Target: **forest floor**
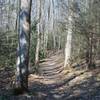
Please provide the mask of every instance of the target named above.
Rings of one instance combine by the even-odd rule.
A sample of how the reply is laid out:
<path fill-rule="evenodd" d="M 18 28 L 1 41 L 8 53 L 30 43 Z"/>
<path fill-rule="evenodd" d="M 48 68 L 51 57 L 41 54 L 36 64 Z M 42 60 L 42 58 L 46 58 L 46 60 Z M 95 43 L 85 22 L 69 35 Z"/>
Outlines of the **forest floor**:
<path fill-rule="evenodd" d="M 39 74 L 38 75 L 34 74 L 30 74 L 29 77 L 29 93 L 25 93 L 18 96 L 11 95 L 10 92 L 8 93 L 5 92 L 4 88 L 6 88 L 7 91 L 10 91 L 9 89 L 7 90 L 7 88 L 11 85 L 7 84 L 10 83 L 11 80 L 9 80 L 13 74 L 11 74 L 12 72 L 6 69 L 7 71 L 6 73 L 2 71 L 0 71 L 0 100 L 100 100 L 100 68 L 98 68 L 91 70 L 87 70 L 82 68 L 76 69 L 75 68 L 67 70 L 63 68 L 64 58 L 62 54 L 58 54 L 60 55 L 55 55 L 45 59 L 44 60 L 43 62 L 39 64 L 39 71 L 38 69 Z M 9 73 L 9 78 L 6 79 L 6 74 Z"/>

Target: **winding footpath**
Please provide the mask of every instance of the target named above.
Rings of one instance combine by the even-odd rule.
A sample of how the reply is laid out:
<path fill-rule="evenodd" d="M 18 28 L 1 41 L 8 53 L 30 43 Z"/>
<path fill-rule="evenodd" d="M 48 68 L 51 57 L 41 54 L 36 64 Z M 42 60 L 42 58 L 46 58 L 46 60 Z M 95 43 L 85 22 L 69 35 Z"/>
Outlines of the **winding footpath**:
<path fill-rule="evenodd" d="M 29 77 L 29 92 L 27 93 L 22 94 L 18 95 L 14 95 L 10 93 L 10 89 L 8 89 L 6 88 L 11 86 L 9 86 L 9 84 L 10 80 L 13 75 L 11 70 L 6 68 L 6 71 L 1 71 L 0 74 L 0 88 L 4 88 L 8 90 L 7 91 L 7 94 L 6 94 L 4 89 L 4 93 L 2 89 L 0 89 L 0 100 L 100 100 L 100 68 L 92 70 L 79 69 L 75 69 L 65 70 L 63 67 L 64 62 L 64 58 L 63 54 L 57 54 L 43 60 L 39 65 L 38 71 L 39 73 L 38 75 L 34 74 L 30 74 Z M 9 76 L 9 78 L 6 77 Z M 5 80 L 4 78 L 5 75 Z"/>
<path fill-rule="evenodd" d="M 55 55 L 48 58 L 43 61 L 45 62 L 40 63 L 39 68 L 39 75 L 30 75 L 29 78 L 29 87 L 33 94 L 31 95 L 35 95 L 36 98 L 34 99 L 39 100 L 100 100 L 100 71 L 99 69 L 93 70 L 95 71 L 79 70 L 64 70 L 63 67 L 64 56 L 61 54 L 57 55 Z"/>

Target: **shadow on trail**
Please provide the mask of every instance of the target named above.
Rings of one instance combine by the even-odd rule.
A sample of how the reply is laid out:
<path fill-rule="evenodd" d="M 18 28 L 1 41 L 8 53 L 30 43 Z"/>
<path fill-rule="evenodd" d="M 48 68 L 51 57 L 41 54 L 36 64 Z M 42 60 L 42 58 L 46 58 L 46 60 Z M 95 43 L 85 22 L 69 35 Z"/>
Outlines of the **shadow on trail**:
<path fill-rule="evenodd" d="M 33 82 L 33 84 L 34 85 L 30 86 L 30 90 L 32 94 L 32 91 L 34 96 L 34 92 L 38 98 L 39 96 L 38 100 L 100 100 L 100 81 L 97 80 L 94 74 L 94 77 L 93 75 L 86 78 L 83 81 L 77 82 L 78 81 L 74 82 L 75 78 L 77 81 L 77 78 L 81 78 L 79 77 L 84 74 L 85 73 L 87 73 L 85 72 L 83 73 L 81 73 L 77 75 L 73 75 L 70 77 L 63 80 L 63 82 L 52 84 L 45 84 L 37 82 Z"/>
<path fill-rule="evenodd" d="M 2 94 L 0 94 L 0 100 L 100 100 L 100 70 L 98 69 L 90 71 L 83 71 L 78 73 L 78 74 L 74 72 L 70 72 L 66 74 L 64 79 L 59 82 L 50 84 L 46 84 L 38 81 L 32 80 L 31 86 L 29 83 L 29 92 L 27 94 L 23 94 L 18 96 L 16 96 L 10 93 L 11 90 L 9 89 L 4 90 L 4 93 L 1 89 Z M 39 79 L 39 80 L 43 80 L 41 79 L 43 78 Z"/>

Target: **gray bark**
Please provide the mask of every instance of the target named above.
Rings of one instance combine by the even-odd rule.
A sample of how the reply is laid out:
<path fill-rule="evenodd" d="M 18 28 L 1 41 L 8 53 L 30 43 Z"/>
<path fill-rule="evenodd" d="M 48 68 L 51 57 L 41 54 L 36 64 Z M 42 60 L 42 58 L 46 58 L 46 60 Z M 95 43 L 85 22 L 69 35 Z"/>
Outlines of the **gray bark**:
<path fill-rule="evenodd" d="M 72 31 L 73 25 L 72 27 L 73 17 L 73 13 L 71 9 L 73 0 L 72 0 L 69 2 L 70 8 L 69 9 L 68 22 L 68 26 L 67 30 L 68 28 L 67 34 L 67 38 L 65 46 L 65 58 L 64 67 L 66 67 L 70 65 L 71 52 L 72 44 Z"/>
<path fill-rule="evenodd" d="M 20 1 L 20 5 L 19 20 L 19 30 L 18 28 L 19 35 L 18 39 L 19 43 L 18 42 L 17 57 L 17 62 L 16 77 L 16 87 L 18 88 L 22 88 L 23 90 L 27 90 L 28 88 L 28 69 L 29 59 L 29 55 L 30 39 L 30 28 L 31 20 L 30 22 L 31 17 L 30 19 L 31 15 L 31 6 L 32 0 L 22 0 Z"/>

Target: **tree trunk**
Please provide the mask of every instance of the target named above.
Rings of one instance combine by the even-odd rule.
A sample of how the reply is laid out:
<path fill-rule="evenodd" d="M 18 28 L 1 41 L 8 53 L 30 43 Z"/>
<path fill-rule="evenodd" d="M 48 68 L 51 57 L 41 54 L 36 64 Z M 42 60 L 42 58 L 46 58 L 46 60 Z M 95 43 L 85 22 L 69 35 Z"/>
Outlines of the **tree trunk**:
<path fill-rule="evenodd" d="M 41 12 L 41 0 L 37 0 L 37 10 L 38 8 L 37 13 L 37 22 L 38 20 L 37 29 L 37 42 L 36 49 L 35 62 L 36 70 L 39 62 L 39 58 L 40 44 L 40 36 L 41 38 L 40 33 L 40 26 Z"/>
<path fill-rule="evenodd" d="M 53 46 L 54 52 L 56 49 L 56 36 L 54 32 L 53 33 Z"/>
<path fill-rule="evenodd" d="M 62 37 L 58 36 L 58 52 L 61 48 L 61 38 Z"/>
<path fill-rule="evenodd" d="M 73 8 L 72 2 L 73 4 L 73 0 L 72 0 L 68 3 L 71 3 L 69 4 L 70 6 L 69 10 L 68 23 L 68 27 L 67 36 L 67 40 L 65 46 L 65 58 L 64 67 L 65 67 L 69 66 L 70 62 L 71 55 L 72 41 L 72 30 L 73 26 L 72 28 L 73 17 L 73 13 L 71 9 L 72 6 Z"/>
<path fill-rule="evenodd" d="M 19 31 L 18 41 L 19 41 L 18 45 L 17 54 L 17 62 L 16 77 L 16 87 L 19 88 L 20 88 L 26 91 L 28 88 L 28 69 L 29 59 L 29 55 L 30 39 L 30 33 L 31 17 L 31 8 L 32 0 L 22 0 L 20 1 L 20 5 L 19 20 L 19 26 L 18 33 Z"/>
<path fill-rule="evenodd" d="M 90 33 L 89 42 L 89 49 L 88 54 L 89 52 L 88 56 L 89 54 L 88 61 L 88 68 L 95 68 L 95 65 L 93 53 L 94 53 L 93 50 L 94 49 L 93 42 L 93 33 Z"/>
<path fill-rule="evenodd" d="M 65 47 L 65 60 L 64 67 L 69 66 L 71 55 L 72 41 L 72 16 L 69 16 L 68 20 L 69 22 L 68 31 L 67 35 L 67 39 Z"/>
<path fill-rule="evenodd" d="M 40 23 L 38 23 L 37 28 L 38 33 L 37 31 L 38 35 L 37 33 L 37 40 L 36 51 L 35 60 L 35 64 L 37 67 L 39 60 L 39 56 L 40 44 Z"/>

